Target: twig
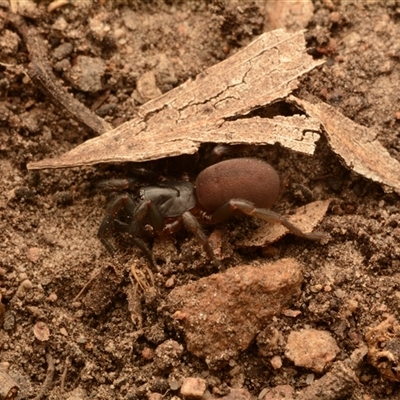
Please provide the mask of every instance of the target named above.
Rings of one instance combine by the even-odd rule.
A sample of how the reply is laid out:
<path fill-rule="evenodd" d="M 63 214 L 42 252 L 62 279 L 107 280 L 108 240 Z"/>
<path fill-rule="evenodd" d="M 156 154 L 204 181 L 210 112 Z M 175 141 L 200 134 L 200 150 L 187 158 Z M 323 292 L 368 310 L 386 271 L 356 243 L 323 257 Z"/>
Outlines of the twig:
<path fill-rule="evenodd" d="M 65 361 L 65 364 L 63 372 L 61 378 L 61 383 L 60 385 L 61 393 L 63 393 L 65 389 L 65 383 L 68 370 L 69 363 L 70 359 L 68 355 Z"/>
<path fill-rule="evenodd" d="M 46 355 L 46 359 L 48 366 L 45 380 L 40 391 L 36 397 L 35 396 L 34 400 L 41 400 L 48 389 L 49 391 L 51 384 L 52 384 L 55 370 L 54 360 L 52 356 L 48 353 Z"/>
<path fill-rule="evenodd" d="M 28 75 L 35 85 L 36 85 L 57 104 L 65 108 L 74 118 L 100 135 L 112 129 L 112 126 L 102 118 L 98 116 L 77 100 L 58 82 L 51 69 L 48 61 L 46 49 L 38 31 L 32 26 L 28 26 L 22 17 L 12 13 L 8 13 L 9 19 L 13 24 L 23 38 L 27 48 L 31 62 L 28 68 Z"/>
<path fill-rule="evenodd" d="M 102 268 L 100 268 L 96 271 L 94 271 L 89 279 L 85 284 L 81 290 L 78 294 L 73 300 L 73 301 L 77 301 L 87 289 L 91 284 L 100 274 L 102 270 Z"/>

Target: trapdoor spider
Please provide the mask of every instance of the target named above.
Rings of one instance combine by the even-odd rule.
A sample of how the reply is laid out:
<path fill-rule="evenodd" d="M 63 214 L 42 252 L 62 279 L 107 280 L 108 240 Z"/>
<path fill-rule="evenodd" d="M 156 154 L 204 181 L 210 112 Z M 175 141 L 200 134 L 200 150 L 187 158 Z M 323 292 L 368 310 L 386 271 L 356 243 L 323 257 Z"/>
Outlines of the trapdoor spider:
<path fill-rule="evenodd" d="M 280 179 L 273 167 L 260 159 L 250 158 L 237 158 L 219 162 L 206 168 L 198 175 L 194 185 L 185 181 L 166 181 L 155 185 L 139 187 L 137 195 L 132 195 L 127 192 L 136 188 L 136 181 L 129 179 L 116 179 L 102 182 L 100 185 L 103 189 L 126 192 L 115 195 L 108 203 L 106 213 L 98 232 L 98 236 L 109 252 L 113 255 L 114 249 L 108 238 L 112 232 L 128 233 L 133 241 L 146 255 L 151 262 L 155 264 L 151 251 L 141 237 L 144 225 L 148 222 L 157 233 L 172 233 L 184 227 L 191 232 L 203 246 L 208 256 L 215 264 L 219 265 L 207 237 L 203 231 L 200 222 L 214 224 L 224 221 L 234 214 L 240 213 L 274 223 L 280 223 L 296 235 L 312 240 L 320 240 L 326 236 L 322 232 L 305 233 L 291 223 L 285 218 L 269 209 L 276 201 L 280 192 Z"/>

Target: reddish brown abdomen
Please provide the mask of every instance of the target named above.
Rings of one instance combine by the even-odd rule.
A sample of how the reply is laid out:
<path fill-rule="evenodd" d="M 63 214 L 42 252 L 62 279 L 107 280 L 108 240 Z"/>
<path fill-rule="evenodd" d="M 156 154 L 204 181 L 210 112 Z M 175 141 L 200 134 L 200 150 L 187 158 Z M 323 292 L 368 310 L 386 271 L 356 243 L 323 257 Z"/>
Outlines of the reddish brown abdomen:
<path fill-rule="evenodd" d="M 277 173 L 272 166 L 262 160 L 250 158 L 239 158 L 220 162 L 205 169 L 199 174 L 196 180 L 196 193 L 199 204 L 207 211 L 215 211 L 220 207 L 232 199 L 243 199 L 252 202 L 256 207 L 263 208 L 269 208 L 274 204 L 278 197 L 280 192 L 280 181 Z"/>

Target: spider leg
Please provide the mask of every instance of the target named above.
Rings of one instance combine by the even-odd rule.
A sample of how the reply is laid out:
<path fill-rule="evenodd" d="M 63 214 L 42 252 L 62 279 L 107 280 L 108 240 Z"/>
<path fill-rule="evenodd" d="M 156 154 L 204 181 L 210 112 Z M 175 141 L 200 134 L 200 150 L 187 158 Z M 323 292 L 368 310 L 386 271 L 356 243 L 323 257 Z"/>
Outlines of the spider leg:
<path fill-rule="evenodd" d="M 126 233 L 130 235 L 134 244 L 142 250 L 153 266 L 157 265 L 150 250 L 144 241 L 137 237 L 140 231 L 143 221 L 148 215 L 151 220 L 151 222 L 155 229 L 162 229 L 163 220 L 161 215 L 151 200 L 144 201 L 137 205 L 129 194 L 125 193 L 115 197 L 107 206 L 106 214 L 99 228 L 98 237 L 111 255 L 115 254 L 115 249 L 107 237 L 115 230 L 119 232 Z M 129 216 L 130 221 L 129 223 L 119 220 L 118 217 L 122 211 Z"/>
<path fill-rule="evenodd" d="M 137 179 L 108 179 L 110 180 L 105 180 L 101 181 L 96 185 L 98 189 L 110 191 L 120 191 L 134 188 L 135 184 L 137 183 Z"/>
<path fill-rule="evenodd" d="M 97 234 L 100 240 L 106 248 L 108 252 L 112 255 L 116 252 L 111 242 L 107 238 L 112 232 L 115 228 L 115 222 L 119 213 L 120 213 L 122 209 L 127 209 L 134 208 L 135 206 L 133 199 L 126 193 L 116 196 L 111 200 L 107 206 L 106 212 Z"/>
<path fill-rule="evenodd" d="M 218 223 L 225 220 L 237 210 L 247 215 L 272 223 L 280 223 L 290 231 L 297 236 L 312 240 L 321 240 L 325 238 L 326 234 L 319 232 L 314 232 L 306 233 L 304 232 L 279 214 L 264 208 L 257 208 L 249 201 L 238 199 L 232 199 L 212 214 L 210 219 L 212 223 Z"/>
<path fill-rule="evenodd" d="M 199 222 L 191 213 L 187 211 L 182 214 L 182 218 L 185 228 L 189 230 L 203 246 L 204 249 L 208 256 L 214 263 L 217 267 L 221 267 L 221 263 L 216 257 L 207 237 L 203 231 Z"/>

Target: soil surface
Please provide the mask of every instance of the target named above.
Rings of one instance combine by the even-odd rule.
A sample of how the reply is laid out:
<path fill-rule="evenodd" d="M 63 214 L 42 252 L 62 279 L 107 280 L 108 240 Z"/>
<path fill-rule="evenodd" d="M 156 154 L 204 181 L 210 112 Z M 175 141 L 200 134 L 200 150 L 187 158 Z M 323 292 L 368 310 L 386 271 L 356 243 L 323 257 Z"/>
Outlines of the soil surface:
<path fill-rule="evenodd" d="M 0 1 L 0 377 L 10 388 L 19 387 L 17 399 L 153 399 L 222 397 L 272 399 L 399 399 L 400 331 L 398 324 L 400 304 L 400 256 L 399 195 L 346 169 L 322 136 L 313 157 L 298 154 L 274 145 L 249 149 L 250 155 L 268 159 L 285 180 L 286 188 L 274 210 L 286 216 L 313 200 L 333 199 L 318 229 L 331 235 L 329 242 L 321 244 L 288 235 L 264 248 L 243 248 L 237 244 L 261 223 L 247 218 L 233 218 L 227 223 L 205 228 L 225 269 L 238 268 L 248 277 L 253 268 L 285 259 L 302 270 L 302 277 L 274 315 L 257 318 L 247 346 L 240 344 L 221 363 L 210 362 L 217 335 L 210 335 L 209 324 L 197 319 L 197 326 L 187 327 L 190 298 L 173 305 L 174 289 L 196 298 L 206 286 L 233 275 L 221 275 L 193 236 L 183 230 L 170 237 L 152 237 L 151 231 L 144 240 L 151 246 L 157 265 L 153 268 L 140 250 L 130 245 L 128 237 L 114 238 L 117 254 L 112 258 L 96 236 L 104 214 L 107 196 L 95 187 L 102 179 L 129 177 L 131 165 L 110 165 L 59 170 L 27 171 L 26 163 L 62 154 L 95 135 L 39 90 L 25 74 L 30 59 L 24 40 L 7 16 L 12 10 L 23 16 L 43 37 L 52 71 L 73 96 L 115 127 L 136 116 L 140 104 L 181 84 L 241 49 L 263 32 L 282 27 L 292 31 L 304 28 L 310 54 L 327 62 L 303 77 L 296 95 L 311 100 L 317 98 L 333 106 L 359 124 L 374 128 L 382 145 L 400 162 L 400 1 L 318 0 L 289 2 L 213 1 L 89 1 L 28 3 L 16 10 L 15 2 Z M 204 153 L 191 158 L 160 160 L 144 165 L 161 176 L 177 179 L 198 174 Z M 196 334 L 208 339 L 195 352 L 190 338 Z M 226 291 L 220 290 L 210 303 L 225 305 Z M 262 314 L 262 300 L 255 293 L 254 312 Z M 246 327 L 246 314 L 234 322 Z M 240 309 L 229 296 L 232 313 Z M 0 399 L 8 395 L 2 385 Z"/>

